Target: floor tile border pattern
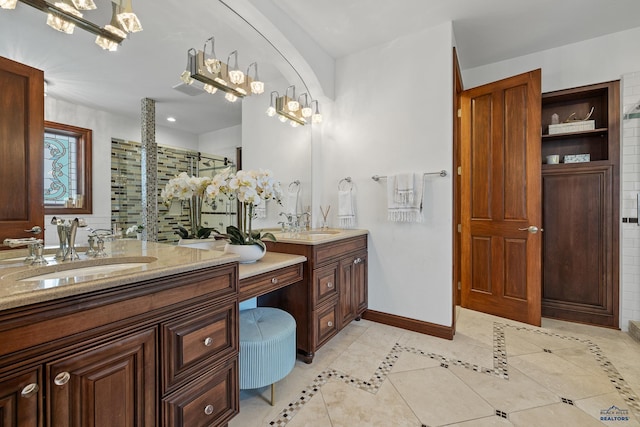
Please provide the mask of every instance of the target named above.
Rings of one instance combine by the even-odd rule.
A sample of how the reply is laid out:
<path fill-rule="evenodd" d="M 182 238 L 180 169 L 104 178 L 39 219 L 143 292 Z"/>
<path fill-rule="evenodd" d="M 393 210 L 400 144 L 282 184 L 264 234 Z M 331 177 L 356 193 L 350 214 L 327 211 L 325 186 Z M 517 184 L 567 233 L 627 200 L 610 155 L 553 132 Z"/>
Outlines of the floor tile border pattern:
<path fill-rule="evenodd" d="M 579 342 L 586 345 L 590 352 L 608 377 L 623 399 L 630 407 L 639 421 L 640 419 L 640 400 L 619 372 L 607 358 L 597 344 L 593 343 L 590 339 L 580 338 L 564 335 L 540 329 L 532 329 L 528 327 L 510 325 L 508 324 L 498 324 L 502 327 L 508 327 L 520 330 L 562 339 L 572 341 Z M 545 352 L 551 353 L 551 350 L 544 349 Z M 496 324 L 494 322 L 494 331 Z"/>
<path fill-rule="evenodd" d="M 331 380 L 340 381 L 373 394 L 377 392 L 399 358 L 400 353 L 406 352 L 430 358 L 439 361 L 441 367 L 447 368 L 451 365 L 458 366 L 478 372 L 509 380 L 504 328 L 509 327 L 521 331 L 525 331 L 572 341 L 576 341 L 586 345 L 589 350 L 608 376 L 627 404 L 632 408 L 638 419 L 640 419 L 640 401 L 633 391 L 597 345 L 588 339 L 567 336 L 538 329 L 494 322 L 493 327 L 493 369 L 484 367 L 457 359 L 447 358 L 439 354 L 427 352 L 411 347 L 402 346 L 396 343 L 369 380 L 365 381 L 334 369 L 327 369 L 321 372 L 307 388 L 303 390 L 296 401 L 289 403 L 269 425 L 281 427 L 286 425 L 320 389 L 324 385 Z M 504 418 L 508 414 L 501 412 L 497 415 Z"/>

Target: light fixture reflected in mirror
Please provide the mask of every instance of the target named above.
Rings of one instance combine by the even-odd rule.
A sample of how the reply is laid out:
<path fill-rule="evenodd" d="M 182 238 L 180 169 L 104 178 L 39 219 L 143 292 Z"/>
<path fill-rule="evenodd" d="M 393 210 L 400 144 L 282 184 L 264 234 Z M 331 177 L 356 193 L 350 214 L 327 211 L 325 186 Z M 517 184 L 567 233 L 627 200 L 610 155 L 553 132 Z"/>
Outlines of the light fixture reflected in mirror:
<path fill-rule="evenodd" d="M 271 117 L 275 116 L 276 112 L 275 103 L 276 105 L 276 99 L 277 99 L 279 95 L 277 91 L 272 91 L 270 94 L 270 105 L 267 110 L 266 113 L 269 117 Z"/>
<path fill-rule="evenodd" d="M 79 10 L 86 10 L 97 9 L 93 0 L 58 0 L 54 3 L 47 0 L 0 0 L 0 9 L 15 9 L 18 1 L 41 11 L 47 14 L 47 25 L 57 30 L 71 35 L 76 26 L 97 36 L 96 43 L 105 50 L 112 51 L 117 50 L 117 46 L 127 37 L 127 32 L 134 32 L 143 30 L 139 20 L 132 9 L 131 0 L 112 0 L 112 18 L 110 23 L 102 27 L 84 18 Z"/>
<path fill-rule="evenodd" d="M 225 92 L 225 99 L 232 102 L 251 94 L 260 94 L 264 92 L 264 83 L 258 80 L 258 68 L 255 62 L 250 64 L 246 75 L 238 68 L 238 52 L 234 51 L 229 54 L 227 61 L 234 57 L 234 64 L 231 66 L 221 61 L 216 57 L 214 49 L 215 38 L 213 36 L 205 41 L 202 52 L 192 48 L 188 50 L 188 58 L 186 71 L 182 73 L 181 80 L 186 84 L 191 84 L 195 79 L 204 85 L 202 89 L 210 93 L 214 93 L 218 90 Z M 255 67 L 255 78 L 250 78 L 249 73 L 252 67 Z M 211 44 L 210 53 L 206 51 L 209 43 Z"/>
<path fill-rule="evenodd" d="M 290 93 L 295 97 L 295 86 L 293 85 L 287 88 L 284 96 L 280 97 L 277 91 L 272 91 L 270 95 L 270 105 L 266 112 L 268 116 L 272 117 L 277 114 L 280 122 L 288 122 L 294 127 L 307 124 L 310 116 L 312 123 L 321 123 L 322 117 L 319 112 L 319 104 L 317 100 L 313 100 L 309 101 L 310 97 L 307 93 L 301 94 L 297 101 L 287 95 Z M 315 102 L 315 112 L 312 108 Z"/>

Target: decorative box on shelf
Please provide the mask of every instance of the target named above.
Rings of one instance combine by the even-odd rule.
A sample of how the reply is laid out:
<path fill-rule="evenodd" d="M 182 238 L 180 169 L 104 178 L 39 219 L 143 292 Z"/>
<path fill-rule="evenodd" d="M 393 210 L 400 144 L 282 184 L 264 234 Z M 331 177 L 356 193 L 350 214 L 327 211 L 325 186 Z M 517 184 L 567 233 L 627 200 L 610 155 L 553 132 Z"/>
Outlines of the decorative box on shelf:
<path fill-rule="evenodd" d="M 578 121 L 565 123 L 555 124 L 549 124 L 549 135 L 575 132 L 582 131 L 595 130 L 595 120 L 588 120 L 586 121 Z"/>
<path fill-rule="evenodd" d="M 564 163 L 575 163 L 590 162 L 590 154 L 576 154 L 574 155 L 565 155 L 564 158 Z"/>

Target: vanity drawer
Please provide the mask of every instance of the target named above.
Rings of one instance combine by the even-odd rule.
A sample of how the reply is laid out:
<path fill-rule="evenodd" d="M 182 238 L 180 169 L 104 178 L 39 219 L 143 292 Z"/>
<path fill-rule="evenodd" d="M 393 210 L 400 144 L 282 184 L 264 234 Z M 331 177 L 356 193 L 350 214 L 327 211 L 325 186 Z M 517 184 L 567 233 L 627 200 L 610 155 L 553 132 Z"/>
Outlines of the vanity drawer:
<path fill-rule="evenodd" d="M 346 254 L 352 252 L 366 250 L 367 248 L 367 236 L 365 235 L 328 243 L 316 246 L 313 256 L 314 264 L 314 268 L 316 268 L 320 265 L 342 257 Z"/>
<path fill-rule="evenodd" d="M 314 332 L 316 340 L 316 348 L 323 344 L 338 332 L 336 319 L 338 319 L 338 309 L 337 298 L 330 303 L 323 306 L 314 312 Z"/>
<path fill-rule="evenodd" d="M 164 369 L 163 376 L 163 391 L 167 392 L 179 385 L 186 378 L 201 367 L 205 368 L 227 356 L 238 352 L 238 307 L 235 301 L 217 306 L 207 306 L 206 308 L 166 323 L 162 324 Z"/>
<path fill-rule="evenodd" d="M 338 264 L 332 264 L 332 265 L 314 270 L 312 274 L 313 298 L 313 307 L 315 307 L 331 298 L 337 294 Z"/>
<path fill-rule="evenodd" d="M 240 280 L 239 287 L 239 300 L 241 301 L 261 295 L 303 280 L 303 263 L 290 266 L 285 267 L 266 273 L 246 278 Z"/>
<path fill-rule="evenodd" d="M 220 366 L 215 367 L 185 388 L 163 399 L 163 426 L 172 427 L 179 427 L 186 426 L 193 427 L 226 425 L 229 420 L 239 412 L 238 360 L 236 356 Z"/>

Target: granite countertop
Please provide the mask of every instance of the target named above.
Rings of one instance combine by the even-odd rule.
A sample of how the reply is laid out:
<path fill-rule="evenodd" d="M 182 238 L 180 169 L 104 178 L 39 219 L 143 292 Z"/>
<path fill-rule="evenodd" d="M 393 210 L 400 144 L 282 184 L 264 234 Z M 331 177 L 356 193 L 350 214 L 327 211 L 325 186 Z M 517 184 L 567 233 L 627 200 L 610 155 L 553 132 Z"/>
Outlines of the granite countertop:
<path fill-rule="evenodd" d="M 296 233 L 283 232 L 276 230 L 271 231 L 277 239 L 277 242 L 292 243 L 306 245 L 317 245 L 341 240 L 349 238 L 368 234 L 368 230 L 362 229 L 329 229 L 325 230 L 319 229 L 313 229 Z"/>
<path fill-rule="evenodd" d="M 127 239 L 104 243 L 108 258 L 88 258 L 79 251 L 81 259 L 73 262 L 58 262 L 53 259 L 53 254 L 44 256 L 50 264 L 43 266 L 30 266 L 23 263 L 25 250 L 1 251 L 0 264 L 0 310 L 27 305 L 109 288 L 136 282 L 229 263 L 239 260 L 236 255 L 226 254 L 220 251 L 194 249 L 186 247 Z M 21 279 L 57 272 L 74 268 L 74 273 L 64 277 L 25 281 Z M 125 269 L 113 270 L 114 264 L 118 264 Z M 90 271 L 80 271 L 76 269 L 88 267 Z M 96 266 L 104 266 L 104 271 L 100 271 Z"/>

